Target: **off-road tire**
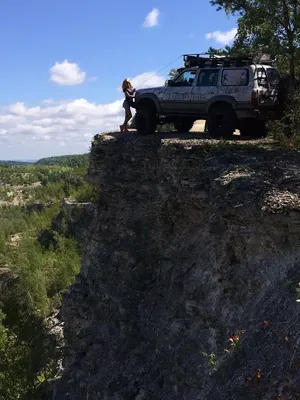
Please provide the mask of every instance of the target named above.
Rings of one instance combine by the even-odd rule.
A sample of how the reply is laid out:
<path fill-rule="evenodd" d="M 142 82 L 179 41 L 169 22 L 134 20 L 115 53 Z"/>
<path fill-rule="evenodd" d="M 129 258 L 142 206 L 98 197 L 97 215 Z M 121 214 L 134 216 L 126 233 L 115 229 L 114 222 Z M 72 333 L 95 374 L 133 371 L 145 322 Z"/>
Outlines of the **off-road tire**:
<path fill-rule="evenodd" d="M 181 133 L 188 132 L 191 130 L 194 124 L 194 120 L 184 119 L 182 120 L 181 120 L 174 122 L 174 126 L 176 131 Z"/>
<path fill-rule="evenodd" d="M 215 138 L 228 138 L 232 136 L 235 130 L 237 121 L 236 114 L 234 110 L 230 105 L 224 104 L 218 104 L 220 105 L 213 106 L 210 110 L 208 114 L 207 123 L 207 128 L 210 135 Z"/>
<path fill-rule="evenodd" d="M 155 133 L 157 126 L 157 113 L 154 105 L 144 105 L 139 107 L 138 108 L 135 117 L 135 124 L 137 132 L 141 135 L 147 135 Z"/>
<path fill-rule="evenodd" d="M 240 135 L 243 136 L 247 136 L 255 138 L 263 138 L 267 136 L 267 129 L 266 122 L 253 119 L 249 119 L 241 121 L 240 126 Z"/>

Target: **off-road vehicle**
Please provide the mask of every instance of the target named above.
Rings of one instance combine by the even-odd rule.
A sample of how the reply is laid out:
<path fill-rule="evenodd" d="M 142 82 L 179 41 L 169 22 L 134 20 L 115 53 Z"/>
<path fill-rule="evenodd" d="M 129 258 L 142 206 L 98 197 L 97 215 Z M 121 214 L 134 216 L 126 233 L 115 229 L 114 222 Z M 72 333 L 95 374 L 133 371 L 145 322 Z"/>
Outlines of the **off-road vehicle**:
<path fill-rule="evenodd" d="M 270 119 L 280 119 L 282 112 L 282 101 L 280 93 L 280 87 L 281 77 L 279 72 L 266 57 L 261 57 L 258 61 L 251 57 L 246 58 L 222 57 L 215 58 L 205 57 L 200 54 L 184 55 L 184 67 L 179 69 L 174 79 L 167 81 L 166 86 L 136 90 L 136 111 L 135 124 L 139 134 L 150 134 L 155 132 L 158 124 L 174 123 L 175 129 L 180 132 L 187 132 L 192 128 L 195 121 L 201 119 L 206 120 L 206 125 L 209 132 L 213 137 L 230 137 L 237 128 L 242 135 L 261 137 L 266 134 L 266 121 Z"/>

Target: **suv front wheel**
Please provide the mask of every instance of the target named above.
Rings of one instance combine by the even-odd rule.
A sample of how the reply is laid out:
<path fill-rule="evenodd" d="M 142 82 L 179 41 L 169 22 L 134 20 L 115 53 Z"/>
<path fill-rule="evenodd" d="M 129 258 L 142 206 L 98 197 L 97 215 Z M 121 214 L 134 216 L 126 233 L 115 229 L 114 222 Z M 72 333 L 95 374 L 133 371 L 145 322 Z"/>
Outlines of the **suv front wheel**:
<path fill-rule="evenodd" d="M 215 138 L 224 137 L 228 137 L 232 136 L 235 130 L 236 124 L 236 116 L 235 112 L 231 106 L 226 104 L 219 104 L 212 107 L 209 112 L 207 120 L 207 128 L 211 136 Z"/>
<path fill-rule="evenodd" d="M 139 107 L 138 107 L 135 118 L 135 125 L 138 133 L 142 135 L 146 135 L 155 133 L 157 126 L 157 113 L 154 105 L 143 105 Z"/>
<path fill-rule="evenodd" d="M 176 131 L 183 133 L 185 132 L 189 132 L 192 128 L 194 124 L 194 120 L 186 119 L 182 119 L 184 120 L 181 120 L 174 122 L 174 126 Z"/>

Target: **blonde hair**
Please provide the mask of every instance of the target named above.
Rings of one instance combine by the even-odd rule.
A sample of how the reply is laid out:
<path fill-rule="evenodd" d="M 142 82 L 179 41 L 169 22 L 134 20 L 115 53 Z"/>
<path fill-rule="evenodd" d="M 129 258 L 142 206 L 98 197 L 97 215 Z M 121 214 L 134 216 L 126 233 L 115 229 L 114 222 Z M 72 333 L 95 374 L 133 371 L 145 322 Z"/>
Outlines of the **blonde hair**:
<path fill-rule="evenodd" d="M 130 79 L 124 79 L 123 83 L 122 84 L 122 88 L 123 92 L 125 90 L 132 89 L 133 87 L 130 81 L 128 80 Z"/>

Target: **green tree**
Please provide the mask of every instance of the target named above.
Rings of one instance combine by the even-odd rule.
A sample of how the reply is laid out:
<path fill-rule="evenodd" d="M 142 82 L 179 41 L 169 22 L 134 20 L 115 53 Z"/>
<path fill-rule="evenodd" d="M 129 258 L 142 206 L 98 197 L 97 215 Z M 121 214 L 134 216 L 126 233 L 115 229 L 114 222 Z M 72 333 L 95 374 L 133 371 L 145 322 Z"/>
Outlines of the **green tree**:
<path fill-rule="evenodd" d="M 210 58 L 211 57 L 230 56 L 232 56 L 234 52 L 234 49 L 228 45 L 223 48 L 218 49 L 211 47 L 210 46 L 207 52 Z"/>
<path fill-rule="evenodd" d="M 6 246 L 6 242 L 5 233 L 1 231 L 0 234 L 0 255 L 1 253 L 4 254 L 5 252 Z"/>
<path fill-rule="evenodd" d="M 234 46 L 240 49 L 244 48 L 256 52 L 267 52 L 275 55 L 284 66 L 284 58 L 288 59 L 286 67 L 290 77 L 290 81 L 293 86 L 295 82 L 297 54 L 299 50 L 300 20 L 300 0 L 278 0 L 277 2 L 273 0 L 210 0 L 211 4 L 219 10 L 223 10 L 228 14 L 238 15 L 238 31 Z"/>
<path fill-rule="evenodd" d="M 168 75 L 169 79 L 174 79 L 174 78 L 177 74 L 177 69 L 173 68 L 172 68 L 169 73 Z"/>

